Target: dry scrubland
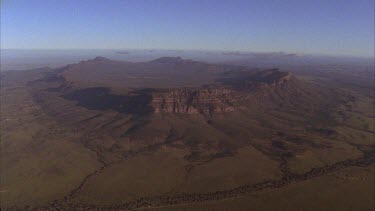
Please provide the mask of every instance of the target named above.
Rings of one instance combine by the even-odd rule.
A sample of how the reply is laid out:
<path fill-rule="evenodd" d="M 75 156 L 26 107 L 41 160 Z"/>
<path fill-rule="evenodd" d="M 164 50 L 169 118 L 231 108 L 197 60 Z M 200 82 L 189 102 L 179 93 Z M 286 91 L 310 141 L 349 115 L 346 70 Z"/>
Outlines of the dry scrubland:
<path fill-rule="evenodd" d="M 307 210 L 311 211 L 320 210 L 324 211 L 337 210 L 372 210 L 375 202 L 373 197 L 375 193 L 373 188 L 375 185 L 374 180 L 375 166 L 373 166 L 363 168 L 359 167 L 351 167 L 313 179 L 290 185 L 286 187 L 278 189 L 262 191 L 250 194 L 245 194 L 238 197 L 226 199 L 219 201 L 196 204 L 191 204 L 175 206 L 144 209 L 142 210 L 174 210 L 178 211 L 199 210 L 215 210 L 219 211 L 238 210 L 254 211 L 259 210 Z"/>
<path fill-rule="evenodd" d="M 1 209 L 14 207 L 47 210 L 54 208 L 68 209 L 85 208 L 180 210 L 370 210 L 374 208 L 374 101 L 367 88 L 352 88 L 355 84 L 342 83 L 312 75 L 299 78 L 302 83 L 284 90 L 270 89 L 257 93 L 259 103 L 234 102 L 235 111 L 211 115 L 197 114 L 153 113 L 146 115 L 136 115 L 114 109 L 91 109 L 76 100 L 67 99 L 61 92 L 61 81 L 45 79 L 52 72 L 48 68 L 15 73 L 2 73 L 1 102 Z M 129 88 L 119 87 L 115 84 L 113 93 L 124 94 L 129 92 Z M 90 83 L 74 84 L 76 88 L 92 87 L 94 77 Z M 199 70 L 206 65 L 193 63 Z M 184 70 L 192 61 L 184 62 Z M 211 72 L 216 70 L 214 66 L 209 66 Z M 132 83 L 143 84 L 136 79 Z M 115 68 L 112 74 L 119 74 Z M 148 68 L 150 64 L 142 64 Z"/>

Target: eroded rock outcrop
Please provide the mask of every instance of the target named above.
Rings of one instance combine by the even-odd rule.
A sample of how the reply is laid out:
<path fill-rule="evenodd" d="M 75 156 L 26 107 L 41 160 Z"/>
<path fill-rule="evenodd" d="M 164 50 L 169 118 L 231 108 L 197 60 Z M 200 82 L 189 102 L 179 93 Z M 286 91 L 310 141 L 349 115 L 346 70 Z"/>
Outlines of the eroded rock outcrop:
<path fill-rule="evenodd" d="M 200 88 L 195 89 L 175 89 L 167 91 L 155 93 L 153 94 L 152 105 L 155 113 L 163 112 L 178 113 L 205 113 L 203 114 L 221 113 L 231 111 L 234 109 L 231 103 L 233 96 L 233 90 L 224 88 Z"/>
<path fill-rule="evenodd" d="M 233 84 L 225 86 L 213 87 L 191 88 L 174 89 L 155 92 L 152 95 L 152 106 L 155 113 L 165 112 L 174 113 L 187 113 L 191 114 L 198 113 L 208 114 L 229 112 L 235 110 L 235 106 L 233 104 L 242 100 L 256 97 L 254 94 L 260 91 L 272 91 L 272 89 L 277 89 L 285 85 L 289 84 L 294 77 L 292 73 L 288 72 L 281 72 L 276 69 L 270 69 L 272 70 L 267 70 L 256 73 L 247 78 L 240 78 L 238 84 Z M 241 85 L 241 83 L 246 85 Z"/>

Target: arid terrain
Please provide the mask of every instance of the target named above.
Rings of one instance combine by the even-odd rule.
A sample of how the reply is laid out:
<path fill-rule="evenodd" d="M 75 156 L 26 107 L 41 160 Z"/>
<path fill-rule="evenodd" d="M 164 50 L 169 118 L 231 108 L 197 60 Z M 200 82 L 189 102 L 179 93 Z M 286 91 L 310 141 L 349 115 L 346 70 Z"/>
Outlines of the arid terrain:
<path fill-rule="evenodd" d="M 129 62 L 112 60 L 102 56 L 57 68 L 43 68 L 21 71 L 1 71 L 1 128 L 0 132 L 1 158 L 1 209 L 52 210 L 285 210 L 375 210 L 375 140 L 373 67 L 343 66 L 283 66 L 279 68 L 254 68 L 246 64 L 216 64 L 183 59 L 179 57 L 163 57 L 145 62 Z"/>

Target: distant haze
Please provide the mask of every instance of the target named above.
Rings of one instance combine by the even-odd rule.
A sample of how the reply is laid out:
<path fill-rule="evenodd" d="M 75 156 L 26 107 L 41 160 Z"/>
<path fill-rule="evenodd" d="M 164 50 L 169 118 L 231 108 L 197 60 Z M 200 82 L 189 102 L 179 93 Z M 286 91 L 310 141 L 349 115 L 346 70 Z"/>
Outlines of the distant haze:
<path fill-rule="evenodd" d="M 94 0 L 67 1 L 27 0 L 2 0 L 1 5 L 1 49 L 8 49 L 168 49 L 201 50 L 248 51 L 257 52 L 280 52 L 360 56 L 374 57 L 374 0 L 287 0 L 283 1 L 265 0 L 183 0 L 179 1 L 171 0 L 156 1 L 146 0 L 108 0 L 104 1 Z"/>
<path fill-rule="evenodd" d="M 79 61 L 92 59 L 98 56 L 102 56 L 110 59 L 117 60 L 135 62 L 148 61 L 166 56 L 171 57 L 181 57 L 184 59 L 192 59 L 198 61 L 213 63 L 220 63 L 242 65 L 256 67 L 276 67 L 310 65 L 320 65 L 345 64 L 367 66 L 374 67 L 374 62 L 373 58 L 352 57 L 340 57 L 320 55 L 296 54 L 292 53 L 276 52 L 261 53 L 255 52 L 223 51 L 217 51 L 161 50 L 134 50 L 130 49 L 124 50 L 47 50 L 21 50 L 1 49 L 1 71 L 18 70 L 23 70 L 35 68 L 46 67 L 56 68 L 65 65 L 79 62 Z"/>

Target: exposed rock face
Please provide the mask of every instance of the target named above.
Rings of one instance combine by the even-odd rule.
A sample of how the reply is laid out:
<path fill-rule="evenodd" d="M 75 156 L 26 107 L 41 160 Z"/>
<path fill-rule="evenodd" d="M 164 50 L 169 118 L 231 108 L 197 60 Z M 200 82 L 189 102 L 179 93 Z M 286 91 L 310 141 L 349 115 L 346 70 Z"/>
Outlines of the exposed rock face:
<path fill-rule="evenodd" d="M 242 78 L 237 82 L 240 84 L 234 84 L 226 86 L 203 88 L 189 88 L 165 90 L 160 92 L 154 92 L 152 95 L 152 106 L 155 113 L 163 112 L 176 113 L 186 113 L 190 114 L 199 113 L 208 114 L 229 112 L 235 110 L 233 103 L 247 99 L 254 99 L 259 91 L 265 91 L 272 92 L 272 89 L 277 89 L 290 84 L 294 77 L 292 73 L 288 72 L 281 72 L 276 69 L 272 69 L 270 70 L 261 71 L 248 78 Z"/>
<path fill-rule="evenodd" d="M 170 91 L 155 93 L 153 94 L 152 107 L 154 108 L 154 112 L 159 113 L 159 112 L 182 113 L 190 113 L 188 114 L 197 113 L 211 114 L 214 113 L 221 113 L 231 111 L 234 109 L 231 104 L 231 102 L 233 95 L 233 90 L 228 89 L 224 88 L 202 88 L 200 89 L 175 89 Z"/>

